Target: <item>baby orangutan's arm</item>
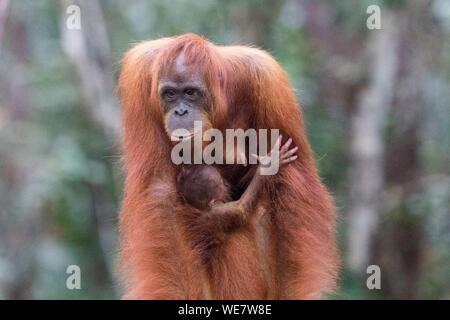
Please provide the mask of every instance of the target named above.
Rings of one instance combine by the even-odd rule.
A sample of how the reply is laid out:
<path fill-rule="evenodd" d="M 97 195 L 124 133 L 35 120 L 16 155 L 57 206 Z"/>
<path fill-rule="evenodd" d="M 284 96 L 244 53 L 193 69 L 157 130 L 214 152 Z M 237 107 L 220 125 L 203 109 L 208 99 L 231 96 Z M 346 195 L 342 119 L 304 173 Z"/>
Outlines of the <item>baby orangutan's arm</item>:
<path fill-rule="evenodd" d="M 278 162 L 278 167 L 284 164 L 294 161 L 297 157 L 296 153 L 299 147 L 289 148 L 293 139 L 289 139 L 280 149 L 281 139 L 280 135 L 269 155 L 263 156 L 251 155 L 258 160 L 258 167 L 255 174 L 247 188 L 239 200 L 224 203 L 220 202 L 212 202 L 208 211 L 202 216 L 202 220 L 210 227 L 215 227 L 217 233 L 226 233 L 235 228 L 246 224 L 252 213 L 254 213 L 256 204 L 265 179 L 269 176 L 261 175 L 261 169 L 273 166 L 275 161 Z"/>

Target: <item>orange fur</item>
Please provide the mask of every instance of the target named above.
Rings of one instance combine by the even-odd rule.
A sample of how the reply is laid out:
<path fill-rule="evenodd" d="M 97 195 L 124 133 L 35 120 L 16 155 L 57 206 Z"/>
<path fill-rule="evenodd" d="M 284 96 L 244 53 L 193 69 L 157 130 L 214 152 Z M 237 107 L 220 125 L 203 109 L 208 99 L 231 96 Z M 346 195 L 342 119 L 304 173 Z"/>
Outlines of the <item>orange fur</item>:
<path fill-rule="evenodd" d="M 149 299 L 316 299 L 334 290 L 339 266 L 335 238 L 335 217 L 332 199 L 318 176 L 314 159 L 304 131 L 300 107 L 284 71 L 270 55 L 259 49 L 241 46 L 218 46 L 196 35 L 189 34 L 181 36 L 139 43 L 124 56 L 119 83 L 123 116 L 124 142 L 125 188 L 120 223 L 121 249 L 120 266 L 125 288 L 125 298 Z M 279 129 L 283 137 L 290 137 L 299 148 L 297 160 L 287 165 L 270 181 L 261 194 L 257 210 L 259 214 L 254 216 L 250 224 L 232 233 L 210 256 L 207 262 L 201 261 L 202 252 L 193 245 L 194 234 L 189 217 L 175 190 L 177 169 L 170 160 L 171 143 L 165 132 L 162 112 L 157 92 L 158 78 L 182 51 L 187 64 L 205 76 L 212 102 L 211 121 L 213 127 L 221 129 L 232 128 Z M 234 183 L 247 179 L 253 173 L 246 167 L 235 165 L 224 165 L 220 168 L 223 177 Z"/>

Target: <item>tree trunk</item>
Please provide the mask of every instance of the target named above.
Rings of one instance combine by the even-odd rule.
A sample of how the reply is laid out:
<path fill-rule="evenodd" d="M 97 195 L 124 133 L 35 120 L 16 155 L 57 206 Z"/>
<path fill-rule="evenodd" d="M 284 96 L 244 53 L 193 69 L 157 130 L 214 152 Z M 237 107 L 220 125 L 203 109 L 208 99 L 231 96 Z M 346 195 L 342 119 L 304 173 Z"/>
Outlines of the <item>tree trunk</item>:
<path fill-rule="evenodd" d="M 383 130 L 387 114 L 391 105 L 394 92 L 398 61 L 398 48 L 399 34 L 396 22 L 397 17 L 392 13 L 384 10 L 382 18 L 383 29 L 369 31 L 368 48 L 369 66 L 367 87 L 362 90 L 357 100 L 357 105 L 350 119 L 350 157 L 351 165 L 349 181 L 350 189 L 348 217 L 348 228 L 349 232 L 348 243 L 348 264 L 352 271 L 364 272 L 368 265 L 372 251 L 373 238 L 378 226 L 380 195 L 384 185 L 383 176 L 383 161 L 384 151 Z"/>

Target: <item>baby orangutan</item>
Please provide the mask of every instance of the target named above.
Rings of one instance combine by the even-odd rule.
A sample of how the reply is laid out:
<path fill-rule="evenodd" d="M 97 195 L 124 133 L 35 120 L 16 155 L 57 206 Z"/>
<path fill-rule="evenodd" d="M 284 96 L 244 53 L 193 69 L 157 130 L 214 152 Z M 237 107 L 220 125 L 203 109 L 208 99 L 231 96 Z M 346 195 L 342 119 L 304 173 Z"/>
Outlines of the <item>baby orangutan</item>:
<path fill-rule="evenodd" d="M 272 176 L 261 175 L 261 168 L 268 167 L 275 161 L 279 161 L 279 166 L 292 162 L 297 158 L 297 147 L 289 149 L 293 139 L 289 139 L 280 149 L 281 139 L 281 135 L 276 142 L 274 147 L 268 155 L 264 156 L 251 155 L 258 160 L 258 167 L 255 174 L 247 188 L 240 198 L 235 201 L 231 201 L 229 187 L 219 172 L 215 167 L 208 165 L 192 165 L 183 167 L 182 171 L 178 176 L 178 191 L 187 204 L 199 210 L 197 225 L 203 229 L 207 230 L 210 236 L 210 245 L 219 243 L 225 238 L 226 234 L 247 223 L 251 213 L 256 211 L 254 207 L 259 193 L 262 188 L 264 181 Z"/>

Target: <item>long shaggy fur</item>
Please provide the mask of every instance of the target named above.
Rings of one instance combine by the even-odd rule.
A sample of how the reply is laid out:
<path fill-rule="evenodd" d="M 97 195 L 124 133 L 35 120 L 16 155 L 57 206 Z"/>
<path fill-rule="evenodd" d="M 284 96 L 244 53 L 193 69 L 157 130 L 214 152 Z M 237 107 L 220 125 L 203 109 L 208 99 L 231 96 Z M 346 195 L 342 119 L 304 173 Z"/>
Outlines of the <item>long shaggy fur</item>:
<path fill-rule="evenodd" d="M 120 268 L 125 290 L 124 298 L 141 299 L 311 299 L 319 298 L 335 289 L 339 263 L 335 240 L 335 215 L 332 199 L 319 178 L 311 150 L 305 134 L 300 106 L 282 68 L 269 54 L 259 49 L 243 46 L 218 46 L 196 35 L 189 34 L 139 43 L 127 52 L 123 60 L 119 83 L 123 117 L 124 142 L 123 149 L 126 178 L 122 211 L 120 217 L 120 233 L 121 243 Z M 290 137 L 299 148 L 297 160 L 283 167 L 262 192 L 252 221 L 246 226 L 234 232 L 204 260 L 202 249 L 194 244 L 198 232 L 192 225 L 192 216 L 181 202 L 176 189 L 177 168 L 170 160 L 171 143 L 164 130 L 163 115 L 157 92 L 158 78 L 182 52 L 187 66 L 193 66 L 205 77 L 212 102 L 211 119 L 213 127 L 221 129 L 231 128 L 278 129 L 284 137 Z M 220 169 L 223 177 L 231 183 L 244 183 L 252 173 L 247 167 L 236 165 L 223 165 Z"/>

